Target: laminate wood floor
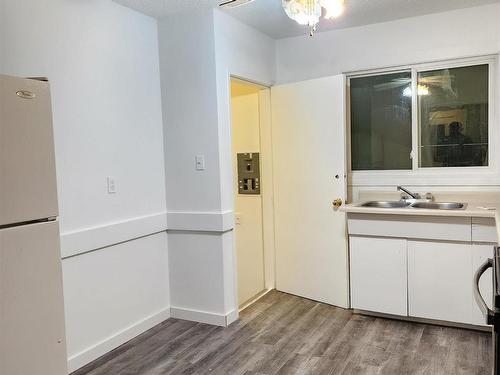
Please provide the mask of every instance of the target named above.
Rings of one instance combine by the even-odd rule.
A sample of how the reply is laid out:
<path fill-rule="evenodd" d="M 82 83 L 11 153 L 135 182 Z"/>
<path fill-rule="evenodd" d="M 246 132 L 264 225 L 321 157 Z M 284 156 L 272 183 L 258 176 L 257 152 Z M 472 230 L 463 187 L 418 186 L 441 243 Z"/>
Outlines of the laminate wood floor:
<path fill-rule="evenodd" d="M 242 312 L 239 321 L 226 328 L 174 319 L 168 320 L 74 373 L 72 375 L 124 375 L 205 374 L 258 375 L 285 374 L 382 374 L 475 375 L 491 373 L 491 334 L 487 333 L 357 315 L 349 311 L 276 291 L 272 291 Z"/>

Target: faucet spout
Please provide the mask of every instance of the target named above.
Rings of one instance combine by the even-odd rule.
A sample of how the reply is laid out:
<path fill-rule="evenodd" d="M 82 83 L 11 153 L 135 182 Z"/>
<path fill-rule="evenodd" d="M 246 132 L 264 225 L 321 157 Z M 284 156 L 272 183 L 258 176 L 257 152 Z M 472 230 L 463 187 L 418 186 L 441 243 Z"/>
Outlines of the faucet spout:
<path fill-rule="evenodd" d="M 397 190 L 399 191 L 403 191 L 404 192 L 410 196 L 414 199 L 420 199 L 420 195 L 417 193 L 413 193 L 407 189 L 401 186 L 397 186 Z"/>

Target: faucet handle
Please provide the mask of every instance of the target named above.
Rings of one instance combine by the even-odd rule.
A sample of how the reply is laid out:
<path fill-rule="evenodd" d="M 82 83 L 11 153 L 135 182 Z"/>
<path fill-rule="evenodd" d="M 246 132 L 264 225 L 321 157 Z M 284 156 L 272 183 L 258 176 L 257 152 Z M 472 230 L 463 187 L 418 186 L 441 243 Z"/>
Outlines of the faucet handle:
<path fill-rule="evenodd" d="M 430 201 L 434 200 L 434 195 L 433 197 L 432 193 L 428 192 L 425 195 L 425 199 L 428 200 L 432 200 Z"/>

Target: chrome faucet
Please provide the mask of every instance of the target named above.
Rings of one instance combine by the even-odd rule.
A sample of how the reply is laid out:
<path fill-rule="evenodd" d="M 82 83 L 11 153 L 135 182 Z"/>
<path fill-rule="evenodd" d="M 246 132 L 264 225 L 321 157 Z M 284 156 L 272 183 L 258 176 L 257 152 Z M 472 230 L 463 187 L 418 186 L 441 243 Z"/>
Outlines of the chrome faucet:
<path fill-rule="evenodd" d="M 409 202 L 423 201 L 430 202 L 434 201 L 434 197 L 432 193 L 428 192 L 427 192 L 423 198 L 420 193 L 413 193 L 407 189 L 401 186 L 397 186 L 397 191 L 402 191 L 406 194 L 401 194 L 401 200 Z"/>
<path fill-rule="evenodd" d="M 397 190 L 399 191 L 403 191 L 404 192 L 414 199 L 421 199 L 421 197 L 419 193 L 413 193 L 408 190 L 405 188 L 401 186 L 397 186 Z"/>

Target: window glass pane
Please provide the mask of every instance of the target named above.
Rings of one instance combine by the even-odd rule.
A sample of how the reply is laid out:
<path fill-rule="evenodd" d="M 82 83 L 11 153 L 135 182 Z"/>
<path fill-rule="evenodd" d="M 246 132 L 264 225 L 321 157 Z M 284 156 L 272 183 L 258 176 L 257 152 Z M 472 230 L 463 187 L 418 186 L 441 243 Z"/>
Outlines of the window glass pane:
<path fill-rule="evenodd" d="M 488 165 L 488 65 L 473 66 L 422 72 L 418 74 L 418 89 L 420 140 L 420 167 L 449 167 L 482 166 Z"/>
<path fill-rule="evenodd" d="M 350 78 L 351 126 L 351 170 L 385 170 L 412 169 L 410 154 L 412 147 L 412 123 L 411 72 L 401 72 L 374 76 L 354 78 Z"/>

